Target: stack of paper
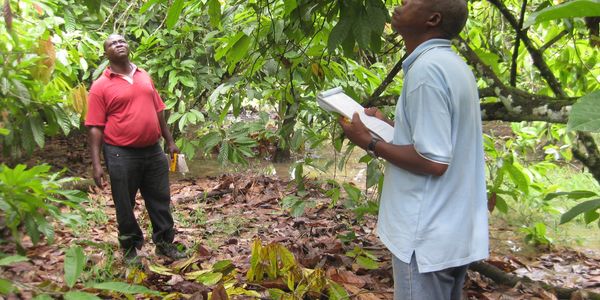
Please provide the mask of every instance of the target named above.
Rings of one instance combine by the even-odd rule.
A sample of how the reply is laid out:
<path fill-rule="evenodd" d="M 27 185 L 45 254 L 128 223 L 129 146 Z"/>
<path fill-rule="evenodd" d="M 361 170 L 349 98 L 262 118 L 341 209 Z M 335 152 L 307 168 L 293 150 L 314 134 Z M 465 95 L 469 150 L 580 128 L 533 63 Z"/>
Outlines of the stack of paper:
<path fill-rule="evenodd" d="M 317 96 L 317 102 L 321 108 L 327 111 L 341 114 L 343 116 L 352 119 L 353 113 L 358 112 L 360 119 L 371 132 L 372 135 L 384 141 L 389 143 L 393 140 L 394 130 L 392 126 L 385 122 L 375 117 L 366 115 L 362 106 L 353 99 L 344 93 L 342 87 L 338 87 L 318 93 Z"/>

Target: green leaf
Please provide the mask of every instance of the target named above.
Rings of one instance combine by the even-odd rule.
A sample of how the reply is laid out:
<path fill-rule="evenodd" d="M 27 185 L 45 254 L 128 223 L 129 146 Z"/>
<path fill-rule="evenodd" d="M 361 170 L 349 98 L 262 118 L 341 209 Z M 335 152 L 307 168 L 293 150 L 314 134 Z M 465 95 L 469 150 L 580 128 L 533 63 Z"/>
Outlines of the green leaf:
<path fill-rule="evenodd" d="M 284 16 L 288 16 L 292 11 L 298 7 L 297 1 L 295 0 L 284 0 Z"/>
<path fill-rule="evenodd" d="M 0 128 L 0 135 L 4 135 L 5 136 L 10 134 L 10 130 L 9 130 L 5 128 Z"/>
<path fill-rule="evenodd" d="M 27 257 L 18 255 L 11 255 L 13 256 L 8 256 L 1 259 L 0 260 L 0 266 L 7 266 L 12 264 L 29 260 Z"/>
<path fill-rule="evenodd" d="M 64 12 L 64 19 L 65 23 L 64 26 L 66 31 L 68 32 L 72 32 L 76 30 L 76 20 L 71 10 L 66 9 Z"/>
<path fill-rule="evenodd" d="M 598 132 L 600 131 L 600 91 L 596 91 L 581 98 L 574 104 L 570 113 L 567 125 L 567 130 L 572 130 Z"/>
<path fill-rule="evenodd" d="M 44 138 L 44 133 L 41 119 L 38 117 L 33 117 L 33 116 L 29 118 L 29 120 L 30 128 L 33 135 L 33 137 L 37 145 L 41 148 L 45 147 L 44 146 L 45 139 Z"/>
<path fill-rule="evenodd" d="M 504 167 L 503 167 L 508 173 L 510 177 L 519 190 L 523 192 L 524 194 L 528 194 L 529 192 L 529 179 L 527 175 L 518 167 L 513 164 L 509 163 L 505 163 Z"/>
<path fill-rule="evenodd" d="M 174 274 L 172 269 L 161 265 L 155 265 L 153 264 L 149 266 L 149 270 L 157 274 L 168 276 L 172 276 L 176 274 Z"/>
<path fill-rule="evenodd" d="M 369 43 L 371 39 L 371 25 L 372 25 L 371 21 L 366 13 L 359 13 L 358 16 L 358 20 L 354 23 L 353 27 L 353 31 L 355 35 L 355 38 L 358 43 L 359 47 L 363 49 L 367 49 L 369 47 Z"/>
<path fill-rule="evenodd" d="M 53 297 L 47 294 L 40 294 L 38 295 L 32 299 L 35 300 L 54 300 L 54 298 L 51 298 Z"/>
<path fill-rule="evenodd" d="M 108 66 L 109 62 L 107 59 L 104 59 L 100 65 L 94 71 L 92 75 L 92 79 L 94 80 L 98 78 L 103 73 L 107 66 Z"/>
<path fill-rule="evenodd" d="M 230 148 L 228 143 L 226 142 L 228 141 L 223 141 L 219 150 L 219 152 L 217 156 L 217 161 L 222 165 L 224 165 L 227 161 L 228 155 L 229 157 Z"/>
<path fill-rule="evenodd" d="M 584 213 L 584 219 L 586 224 L 589 224 L 594 221 L 600 217 L 600 213 L 596 212 L 598 211 L 591 210 Z"/>
<path fill-rule="evenodd" d="M 101 298 L 93 294 L 77 291 L 70 291 L 64 294 L 64 300 L 101 300 Z"/>
<path fill-rule="evenodd" d="M 306 202 L 302 199 L 296 196 L 292 195 L 288 195 L 282 199 L 282 207 L 287 209 L 288 208 L 290 209 L 290 213 L 293 217 L 297 217 L 301 216 L 304 212 L 306 204 Z"/>
<path fill-rule="evenodd" d="M 349 20 L 345 19 L 341 19 L 332 29 L 328 39 L 328 48 L 329 52 L 333 54 L 338 46 L 345 40 L 349 33 L 353 23 Z"/>
<path fill-rule="evenodd" d="M 212 270 L 215 272 L 219 272 L 223 273 L 234 267 L 231 260 L 222 260 L 217 262 L 213 265 Z"/>
<path fill-rule="evenodd" d="M 217 284 L 223 277 L 223 274 L 218 272 L 214 273 L 213 272 L 210 272 L 203 274 L 196 278 L 196 281 L 205 285 L 210 286 Z"/>
<path fill-rule="evenodd" d="M 157 296 L 161 294 L 157 291 L 152 290 L 140 285 L 135 285 L 122 282 L 104 282 L 100 283 L 96 283 L 89 286 L 96 289 L 105 290 L 127 294 L 144 294 L 153 295 Z"/>
<path fill-rule="evenodd" d="M 380 268 L 379 267 L 379 263 L 374 260 L 368 257 L 364 256 L 359 256 L 357 259 L 357 263 L 362 267 L 366 269 L 372 270 Z"/>
<path fill-rule="evenodd" d="M 590 200 L 579 204 L 572 208 L 561 216 L 560 224 L 563 224 L 570 221 L 578 215 L 584 213 L 588 211 L 593 211 L 599 208 L 600 208 L 600 199 L 593 199 L 595 200 Z"/>
<path fill-rule="evenodd" d="M 346 300 L 350 299 L 348 292 L 347 292 L 343 286 L 333 281 L 329 280 L 328 281 L 328 287 L 329 285 L 328 291 L 328 295 L 330 300 Z"/>
<path fill-rule="evenodd" d="M 149 0 L 143 4 L 139 11 L 140 15 L 144 14 L 150 7 L 157 3 L 161 3 L 165 1 L 166 0 Z"/>
<path fill-rule="evenodd" d="M 65 282 L 68 286 L 72 288 L 81 274 L 84 268 L 86 258 L 82 248 L 76 245 L 68 249 L 65 256 L 64 267 L 64 274 Z"/>
<path fill-rule="evenodd" d="M 195 68 L 197 64 L 195 60 L 190 59 L 186 59 L 186 60 L 181 61 L 180 66 L 183 67 L 190 69 L 191 69 Z"/>
<path fill-rule="evenodd" d="M 91 12 L 95 13 L 99 11 L 101 7 L 102 0 L 84 0 L 85 4 L 89 10 Z"/>
<path fill-rule="evenodd" d="M 267 290 L 269 294 L 270 299 L 288 299 L 285 297 L 290 295 L 280 289 L 275 288 L 271 288 Z"/>
<path fill-rule="evenodd" d="M 220 26 L 221 18 L 221 4 L 219 0 L 209 0 L 208 5 L 208 12 L 210 19 L 211 26 L 216 27 Z"/>
<path fill-rule="evenodd" d="M 27 234 L 29 235 L 33 244 L 35 245 L 39 242 L 41 235 L 39 230 L 35 221 L 35 218 L 30 217 L 24 220 L 24 221 Z"/>
<path fill-rule="evenodd" d="M 555 6 L 548 7 L 537 12 L 532 13 L 522 27 L 526 28 L 534 24 L 546 21 L 558 19 L 591 16 L 600 16 L 600 1 L 596 0 L 571 0 Z"/>
<path fill-rule="evenodd" d="M 195 89 L 198 87 L 194 78 L 190 76 L 185 76 L 183 77 L 178 77 L 179 81 L 184 85 L 191 88 Z"/>
<path fill-rule="evenodd" d="M 379 182 L 380 176 L 382 176 L 382 172 L 379 168 L 379 161 L 376 159 L 372 159 L 367 165 L 367 188 L 369 188 L 373 186 Z"/>
<path fill-rule="evenodd" d="M 0 278 L 0 294 L 5 295 L 9 294 L 15 291 L 16 289 L 16 288 L 12 283 L 11 281 L 4 279 Z"/>
<path fill-rule="evenodd" d="M 497 194 L 496 196 L 496 200 L 495 207 L 498 208 L 499 211 L 506 214 L 507 212 L 508 214 L 508 205 L 504 198 Z"/>
<path fill-rule="evenodd" d="M 184 7 L 184 0 L 174 0 L 173 4 L 172 5 L 169 9 L 167 13 L 166 22 L 165 22 L 168 29 L 172 29 L 177 22 L 179 18 L 180 17 Z"/>
<path fill-rule="evenodd" d="M 579 199 L 593 197 L 599 195 L 596 193 L 591 191 L 581 190 L 576 190 L 578 191 L 564 192 L 560 192 L 550 193 L 545 196 L 544 200 L 546 201 L 551 200 L 557 197 L 562 196 L 567 196 L 568 199 Z"/>
<path fill-rule="evenodd" d="M 230 65 L 230 73 L 232 69 L 233 70 L 232 66 L 235 67 L 235 64 L 247 55 L 248 49 L 252 40 L 247 35 L 243 34 L 241 37 L 234 45 L 230 50 L 227 55 L 227 60 Z"/>
<path fill-rule="evenodd" d="M 56 106 L 58 107 L 53 107 L 52 110 L 56 118 L 56 120 L 59 126 L 65 135 L 69 135 L 71 128 L 71 123 L 69 117 L 65 111 L 60 107 Z"/>
<path fill-rule="evenodd" d="M 172 124 L 174 123 L 182 117 L 182 114 L 178 112 L 172 112 L 167 121 L 167 124 Z"/>
<path fill-rule="evenodd" d="M 350 206 L 355 206 L 360 199 L 362 195 L 362 191 L 353 185 L 346 183 L 345 182 L 342 186 L 347 193 L 350 201 Z"/>

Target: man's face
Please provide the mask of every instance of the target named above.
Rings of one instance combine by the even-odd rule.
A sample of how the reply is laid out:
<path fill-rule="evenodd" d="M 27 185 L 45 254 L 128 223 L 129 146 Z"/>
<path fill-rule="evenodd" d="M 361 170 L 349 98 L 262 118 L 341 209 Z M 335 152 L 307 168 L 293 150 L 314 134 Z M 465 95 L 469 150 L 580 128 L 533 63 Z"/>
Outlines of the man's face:
<path fill-rule="evenodd" d="M 425 28 L 425 24 L 430 16 L 431 11 L 429 4 L 430 0 L 403 0 L 401 5 L 396 7 L 392 15 L 391 24 L 393 29 L 402 35 L 409 34 L 415 34 L 420 32 Z"/>
<path fill-rule="evenodd" d="M 129 54 L 129 50 L 128 45 L 124 37 L 120 35 L 110 35 L 105 42 L 104 45 L 105 54 L 109 61 L 118 61 L 127 58 Z"/>

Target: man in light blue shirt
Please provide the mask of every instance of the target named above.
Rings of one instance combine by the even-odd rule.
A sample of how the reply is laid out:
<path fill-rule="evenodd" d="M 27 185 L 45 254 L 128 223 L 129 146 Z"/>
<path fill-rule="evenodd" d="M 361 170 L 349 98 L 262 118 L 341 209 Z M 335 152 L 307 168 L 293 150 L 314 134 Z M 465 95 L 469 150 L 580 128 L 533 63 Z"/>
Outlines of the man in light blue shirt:
<path fill-rule="evenodd" d="M 392 19 L 392 26 L 403 38 L 409 55 L 403 63 L 404 81 L 402 92 L 396 108 L 393 143 L 386 143 L 373 138 L 356 114 L 351 122 L 339 121 L 346 135 L 353 143 L 386 160 L 387 164 L 379 212 L 378 233 L 382 241 L 393 254 L 395 299 L 460 299 L 468 263 L 487 258 L 488 254 L 488 229 L 483 146 L 479 100 L 476 82 L 472 72 L 462 59 L 452 50 L 450 40 L 458 35 L 464 26 L 467 16 L 466 0 L 404 0 L 402 6 L 395 9 Z M 386 120 L 378 109 L 368 108 L 365 113 Z"/>

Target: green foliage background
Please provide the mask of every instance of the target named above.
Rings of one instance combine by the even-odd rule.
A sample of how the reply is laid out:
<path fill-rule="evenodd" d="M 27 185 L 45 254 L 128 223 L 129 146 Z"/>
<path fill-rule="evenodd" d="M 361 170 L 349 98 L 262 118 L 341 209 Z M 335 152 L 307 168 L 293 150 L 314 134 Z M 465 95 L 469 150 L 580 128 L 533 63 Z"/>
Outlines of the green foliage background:
<path fill-rule="evenodd" d="M 3 21 L 0 27 L 0 51 L 4 59 L 0 67 L 0 144 L 5 158 L 15 160 L 37 147 L 43 147 L 46 137 L 84 129 L 81 122 L 85 114 L 86 89 L 107 65 L 102 52 L 102 41 L 111 33 L 125 34 L 133 51 L 132 60 L 151 74 L 168 108 L 168 119 L 180 148 L 190 159 L 197 155 L 215 156 L 220 162 L 246 163 L 247 159 L 267 155 L 276 160 L 296 156 L 302 158 L 296 168 L 297 178 L 303 178 L 302 165 L 311 165 L 310 159 L 302 156 L 308 150 L 329 141 L 339 152 L 345 143 L 336 127 L 335 119 L 318 108 L 314 100 L 317 91 L 340 86 L 351 96 L 365 104 L 381 106 L 385 112 L 391 112 L 402 85 L 402 73 L 392 77 L 394 68 L 405 54 L 402 41 L 389 26 L 390 13 L 399 1 L 363 0 L 332 1 L 288 0 L 218 1 L 153 0 L 141 1 L 91 0 L 22 1 L 4 0 Z M 573 0 L 563 4 L 546 0 L 515 1 L 469 0 L 470 18 L 456 46 L 478 75 L 484 118 L 513 121 L 514 138 L 505 142 L 491 136 L 486 137 L 489 178 L 488 190 L 494 206 L 506 213 L 509 208 L 508 199 L 519 201 L 533 196 L 541 198 L 557 189 L 540 183 L 550 164 L 572 160 L 575 145 L 582 138 L 564 129 L 569 113 L 576 130 L 598 131 L 598 113 L 589 107 L 597 107 L 600 72 L 598 65 L 598 0 Z M 381 182 L 381 163 L 364 157 L 369 166 L 369 188 Z M 335 183 L 332 196 L 336 202 L 342 187 L 356 203 L 363 195 L 350 186 Z M 597 201 L 591 199 L 584 212 L 587 223 L 598 219 Z M 362 213 L 377 210 L 373 201 L 352 206 Z M 300 196 L 291 200 L 290 207 L 302 208 Z M 541 156 L 543 162 L 531 162 L 521 157 Z M 551 123 L 517 123 L 520 121 L 543 121 Z M 496 108 L 499 113 L 491 115 L 490 108 Z M 586 101 L 573 105 L 579 97 Z"/>

